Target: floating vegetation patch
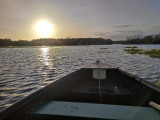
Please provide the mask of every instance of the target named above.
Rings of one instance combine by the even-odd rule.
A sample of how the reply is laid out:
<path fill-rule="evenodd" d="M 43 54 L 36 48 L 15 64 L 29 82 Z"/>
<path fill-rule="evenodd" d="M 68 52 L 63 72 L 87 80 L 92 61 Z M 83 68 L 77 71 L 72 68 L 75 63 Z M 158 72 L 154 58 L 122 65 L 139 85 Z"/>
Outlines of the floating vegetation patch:
<path fill-rule="evenodd" d="M 151 57 L 153 57 L 160 58 L 160 50 L 154 49 L 150 50 L 148 50 L 144 51 L 144 54 L 149 55 Z"/>
<path fill-rule="evenodd" d="M 103 51 L 99 51 L 98 53 L 110 53 L 107 49 L 109 48 L 99 48 Z"/>
<path fill-rule="evenodd" d="M 147 55 L 151 57 L 160 58 L 160 50 L 159 49 L 145 50 L 140 49 L 136 48 L 130 48 L 128 49 L 124 49 L 124 51 L 128 52 L 126 53 L 135 54 L 143 54 Z"/>
<path fill-rule="evenodd" d="M 106 48 L 99 48 L 102 49 L 108 49 Z"/>
<path fill-rule="evenodd" d="M 160 86 L 160 80 L 155 84 L 158 86 Z"/>
<path fill-rule="evenodd" d="M 143 50 L 142 49 L 138 49 L 133 48 L 129 49 L 125 49 L 123 50 L 128 52 L 126 53 L 135 54 L 143 54 Z"/>
<path fill-rule="evenodd" d="M 138 47 L 136 46 L 127 46 L 124 48 L 133 48 L 133 49 Z"/>
<path fill-rule="evenodd" d="M 97 53 L 111 53 L 108 51 L 100 51 Z"/>
<path fill-rule="evenodd" d="M 100 51 L 97 53 L 106 53 L 104 51 Z"/>

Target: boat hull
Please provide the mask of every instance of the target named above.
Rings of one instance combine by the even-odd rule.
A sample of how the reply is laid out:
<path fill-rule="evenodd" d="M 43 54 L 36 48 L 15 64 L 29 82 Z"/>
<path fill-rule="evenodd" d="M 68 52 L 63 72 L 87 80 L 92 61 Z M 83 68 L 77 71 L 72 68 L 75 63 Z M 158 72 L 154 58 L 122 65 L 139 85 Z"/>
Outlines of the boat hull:
<path fill-rule="evenodd" d="M 10 119 L 22 120 L 28 118 L 29 118 L 28 111 L 38 104 L 39 104 L 44 101 L 59 101 L 72 102 L 89 103 L 104 104 L 121 105 L 126 106 L 130 106 L 149 107 L 148 102 L 153 101 L 159 104 L 160 104 L 160 88 L 157 86 L 142 79 L 138 77 L 121 70 L 117 68 L 102 68 L 105 70 L 106 74 L 106 79 L 100 80 L 100 84 L 98 79 L 93 79 L 93 69 L 95 68 L 82 68 L 60 79 L 55 81 L 49 85 L 24 98 L 13 105 L 4 110 L 0 113 L 0 120 L 12 120 Z M 101 85 L 102 99 L 102 101 L 101 101 L 99 88 L 99 84 Z"/>

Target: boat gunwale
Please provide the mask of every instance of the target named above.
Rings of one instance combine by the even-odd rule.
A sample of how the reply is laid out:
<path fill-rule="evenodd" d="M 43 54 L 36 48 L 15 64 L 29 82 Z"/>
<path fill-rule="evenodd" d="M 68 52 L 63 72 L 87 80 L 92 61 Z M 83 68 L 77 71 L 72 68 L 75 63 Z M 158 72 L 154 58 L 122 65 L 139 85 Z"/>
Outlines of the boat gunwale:
<path fill-rule="evenodd" d="M 127 72 L 121 69 L 118 69 L 120 73 L 121 73 L 127 76 L 135 79 L 135 80 L 148 87 L 155 90 L 156 91 L 160 93 L 160 86 L 158 86 L 154 84 L 153 83 L 148 81 L 143 78 L 141 78 L 137 76 Z"/>

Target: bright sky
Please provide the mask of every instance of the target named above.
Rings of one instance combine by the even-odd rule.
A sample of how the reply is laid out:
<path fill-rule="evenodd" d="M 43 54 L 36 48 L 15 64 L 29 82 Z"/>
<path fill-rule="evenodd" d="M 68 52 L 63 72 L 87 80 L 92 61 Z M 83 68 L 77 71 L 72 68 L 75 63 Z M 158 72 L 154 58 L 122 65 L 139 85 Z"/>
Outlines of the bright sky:
<path fill-rule="evenodd" d="M 14 40 L 20 40 L 18 39 L 29 40 L 39 38 L 39 37 L 35 28 L 36 24 L 41 21 L 46 21 L 52 24 L 53 29 L 51 34 L 47 37 L 53 38 L 70 37 L 97 37 L 110 38 L 113 40 L 118 40 L 125 39 L 130 36 L 139 34 L 143 35 L 152 34 L 156 34 L 160 33 L 160 0 L 0 0 L 0 38 L 10 38 Z"/>

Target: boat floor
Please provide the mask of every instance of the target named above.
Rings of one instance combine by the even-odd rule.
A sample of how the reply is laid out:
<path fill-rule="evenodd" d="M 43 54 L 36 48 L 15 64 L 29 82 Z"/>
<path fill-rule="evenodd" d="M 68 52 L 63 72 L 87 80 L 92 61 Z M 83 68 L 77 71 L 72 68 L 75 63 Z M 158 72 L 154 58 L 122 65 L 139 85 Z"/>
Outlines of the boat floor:
<path fill-rule="evenodd" d="M 128 90 L 122 87 L 116 86 L 112 84 L 108 84 L 104 82 L 103 82 L 101 83 L 100 84 L 100 89 L 102 93 L 103 94 L 108 95 L 106 94 L 121 95 L 127 95 L 132 93 Z M 99 83 L 95 82 L 87 82 L 89 83 L 84 83 L 79 85 L 79 86 L 72 90 L 73 93 L 76 93 L 79 94 L 77 93 L 88 94 L 86 93 L 91 94 L 95 94 L 99 93 Z"/>
<path fill-rule="evenodd" d="M 69 101 L 83 102 L 92 103 L 99 103 L 101 101 L 100 92 L 101 90 L 102 96 L 102 102 L 100 103 L 109 104 L 129 105 L 129 103 L 125 102 L 128 100 L 129 102 L 131 98 L 132 100 L 132 94 L 129 90 L 122 86 L 115 86 L 114 84 L 110 84 L 103 82 L 100 83 L 101 84 L 100 91 L 99 88 L 99 84 L 98 82 L 88 82 L 86 83 L 82 83 L 74 88 L 71 92 L 72 93 L 69 97 Z M 71 97 L 71 101 L 70 99 Z"/>

